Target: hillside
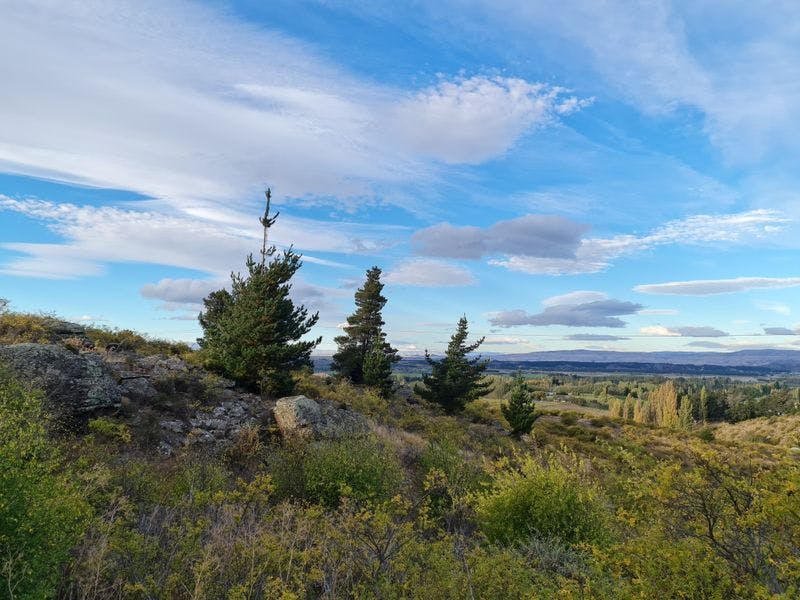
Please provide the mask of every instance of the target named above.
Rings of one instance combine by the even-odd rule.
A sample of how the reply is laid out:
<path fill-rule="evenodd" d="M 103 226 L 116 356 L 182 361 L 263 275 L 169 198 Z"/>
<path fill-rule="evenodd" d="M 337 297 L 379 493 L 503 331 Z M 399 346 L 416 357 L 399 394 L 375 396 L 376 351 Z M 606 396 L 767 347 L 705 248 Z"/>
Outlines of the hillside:
<path fill-rule="evenodd" d="M 760 421 L 677 430 L 610 418 L 605 410 L 549 401 L 541 403 L 532 433 L 515 440 L 500 412 L 502 379 L 490 397 L 472 403 L 464 414 L 449 416 L 417 399 L 403 384 L 386 400 L 371 390 L 310 373 L 297 374 L 299 398 L 264 398 L 202 368 L 196 351 L 124 332 L 94 331 L 41 319 L 33 337 L 30 326 L 2 329 L 0 391 L 0 575 L 10 598 L 383 598 L 793 598 L 800 585 L 800 471 L 792 434 L 798 426 L 797 416 L 773 417 L 765 426 L 782 434 L 769 438 L 741 434 L 746 427 L 761 429 Z"/>

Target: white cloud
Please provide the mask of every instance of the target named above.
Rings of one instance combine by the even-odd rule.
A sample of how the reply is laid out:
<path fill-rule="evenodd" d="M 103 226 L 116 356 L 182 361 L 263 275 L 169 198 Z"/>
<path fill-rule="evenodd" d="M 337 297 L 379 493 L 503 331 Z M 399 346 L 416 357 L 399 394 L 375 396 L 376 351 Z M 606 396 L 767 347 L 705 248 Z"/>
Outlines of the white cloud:
<path fill-rule="evenodd" d="M 227 282 L 222 280 L 178 279 L 165 278 L 154 284 L 150 283 L 144 285 L 140 290 L 140 294 L 145 298 L 162 300 L 166 302 L 198 304 L 213 291 L 220 289 L 225 286 Z"/>
<path fill-rule="evenodd" d="M 597 291 L 589 291 L 579 290 L 564 294 L 550 297 L 543 300 L 541 304 L 545 306 L 564 305 L 573 305 L 600 300 L 604 300 L 608 298 L 607 294 Z"/>
<path fill-rule="evenodd" d="M 676 309 L 658 308 L 641 309 L 638 314 L 645 315 L 676 315 L 680 312 Z"/>
<path fill-rule="evenodd" d="M 640 328 L 640 333 L 644 335 L 660 337 L 725 337 L 729 335 L 727 332 L 708 326 L 699 326 L 667 327 L 658 325 L 654 326 L 648 326 Z"/>
<path fill-rule="evenodd" d="M 466 286 L 475 284 L 477 281 L 470 271 L 460 266 L 442 261 L 427 259 L 409 259 L 399 263 L 386 273 L 384 280 L 387 284 L 407 286 L 428 287 L 445 287 Z"/>
<path fill-rule="evenodd" d="M 503 336 L 502 337 L 488 336 L 485 340 L 483 344 L 484 346 L 501 345 L 530 345 L 530 341 L 523 338 Z"/>
<path fill-rule="evenodd" d="M 782 315 L 787 316 L 791 314 L 791 307 L 788 305 L 780 302 L 770 301 L 759 301 L 755 303 L 757 308 L 767 311 L 776 313 Z"/>
<path fill-rule="evenodd" d="M 566 90 L 541 83 L 532 83 L 516 78 L 475 76 L 453 81 L 442 81 L 438 85 L 419 92 L 398 105 L 393 114 L 396 133 L 414 152 L 430 156 L 448 163 L 478 163 L 502 154 L 508 150 L 520 136 L 533 127 L 551 124 L 560 116 L 576 111 L 592 101 L 564 96 Z"/>
<path fill-rule="evenodd" d="M 774 289 L 800 286 L 800 277 L 771 278 L 767 277 L 740 277 L 739 278 L 712 280 L 698 280 L 636 285 L 633 290 L 641 293 L 650 294 L 701 296 L 740 292 L 755 289 Z"/>
<path fill-rule="evenodd" d="M 615 259 L 664 245 L 721 243 L 734 244 L 769 242 L 775 231 L 784 227 L 788 220 L 778 211 L 762 209 L 724 215 L 699 215 L 669 222 L 644 236 L 620 235 L 610 238 L 584 238 L 577 248 L 574 258 L 544 258 L 520 255 L 512 255 L 506 258 L 489 260 L 490 264 L 504 267 L 510 270 L 534 274 L 562 275 L 600 272 L 608 268 Z"/>
<path fill-rule="evenodd" d="M 620 336 L 601 334 L 596 334 L 584 333 L 582 334 L 573 334 L 565 337 L 564 340 L 577 341 L 618 341 L 631 339 L 626 337 Z"/>

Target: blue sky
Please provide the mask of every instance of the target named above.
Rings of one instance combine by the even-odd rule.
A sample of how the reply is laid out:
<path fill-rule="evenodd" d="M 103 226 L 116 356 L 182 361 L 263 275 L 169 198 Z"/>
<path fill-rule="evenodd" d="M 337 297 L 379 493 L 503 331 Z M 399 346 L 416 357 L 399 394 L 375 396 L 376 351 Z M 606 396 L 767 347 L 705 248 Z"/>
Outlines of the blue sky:
<path fill-rule="evenodd" d="M 63 317 L 190 341 L 199 335 L 196 317 L 202 296 L 221 286 L 259 244 L 263 189 L 270 185 L 281 216 L 271 235 L 278 245 L 293 244 L 306 258 L 294 286 L 295 298 L 320 312 L 321 351 L 329 351 L 365 269 L 376 264 L 385 271 L 388 337 L 406 353 L 441 349 L 462 313 L 490 352 L 583 348 L 631 350 L 728 350 L 756 347 L 798 348 L 800 213 L 800 8 L 795 2 L 542 1 L 326 2 L 38 2 L 5 2 L 0 31 L 0 290 L 17 310 L 55 312 Z"/>

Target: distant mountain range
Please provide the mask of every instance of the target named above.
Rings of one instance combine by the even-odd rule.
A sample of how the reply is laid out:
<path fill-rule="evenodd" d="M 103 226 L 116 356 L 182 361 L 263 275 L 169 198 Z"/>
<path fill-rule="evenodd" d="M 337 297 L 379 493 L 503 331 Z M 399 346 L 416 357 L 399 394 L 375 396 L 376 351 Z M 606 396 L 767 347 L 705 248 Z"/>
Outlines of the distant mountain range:
<path fill-rule="evenodd" d="M 551 351 L 508 354 L 483 354 L 490 361 L 489 370 L 503 372 L 519 369 L 530 371 L 592 373 L 617 373 L 746 376 L 752 377 L 800 373 L 800 351 L 772 349 L 755 349 L 730 352 L 628 352 L 585 350 Z M 408 356 L 395 366 L 399 372 L 411 372 L 428 370 L 424 359 L 418 356 Z M 327 370 L 330 364 L 330 357 L 319 356 L 314 358 L 316 370 Z"/>

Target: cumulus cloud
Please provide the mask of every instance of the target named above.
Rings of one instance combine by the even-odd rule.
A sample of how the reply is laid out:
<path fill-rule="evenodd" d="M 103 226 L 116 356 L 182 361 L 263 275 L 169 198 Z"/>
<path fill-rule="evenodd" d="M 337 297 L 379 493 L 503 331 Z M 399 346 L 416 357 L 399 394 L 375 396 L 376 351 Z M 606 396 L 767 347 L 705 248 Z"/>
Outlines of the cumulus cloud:
<path fill-rule="evenodd" d="M 417 253 L 426 256 L 444 258 L 479 259 L 485 256 L 518 254 L 524 256 L 553 257 L 565 258 L 574 256 L 582 235 L 588 227 L 565 218 L 556 216 L 528 215 L 511 220 L 500 221 L 486 228 L 471 226 L 456 226 L 446 223 L 439 224 L 416 232 L 411 239 Z"/>
<path fill-rule="evenodd" d="M 702 296 L 746 291 L 754 289 L 774 289 L 800 286 L 800 277 L 771 278 L 767 277 L 738 277 L 740 278 L 709 280 L 697 280 L 638 285 L 633 288 L 634 291 L 647 294 Z"/>
<path fill-rule="evenodd" d="M 523 325 L 541 326 L 552 325 L 563 325 L 573 327 L 607 327 L 620 328 L 625 326 L 625 322 L 617 317 L 636 313 L 643 307 L 639 304 L 611 299 L 573 304 L 548 305 L 541 313 L 531 314 L 522 309 L 503 311 L 494 314 L 490 319 L 490 323 L 496 327 L 511 327 Z"/>
<path fill-rule="evenodd" d="M 421 91 L 399 104 L 393 112 L 392 121 L 398 136 L 413 152 L 432 157 L 447 163 L 478 163 L 504 153 L 529 129 L 553 123 L 560 117 L 586 106 L 592 100 L 565 95 L 565 89 L 542 83 L 532 83 L 516 78 L 475 76 L 453 81 L 442 81 L 437 85 Z"/>
<path fill-rule="evenodd" d="M 443 261 L 428 259 L 409 259 L 399 263 L 386 273 L 383 279 L 387 284 L 407 286 L 426 287 L 447 287 L 466 286 L 475 284 L 477 281 L 470 271 L 460 266 Z"/>
<path fill-rule="evenodd" d="M 582 334 L 573 334 L 565 337 L 564 339 L 574 341 L 614 341 L 627 340 L 631 338 L 619 336 L 602 334 L 594 334 L 584 333 Z"/>
<path fill-rule="evenodd" d="M 798 332 L 784 327 L 764 327 L 763 329 L 765 335 L 772 335 L 787 336 L 798 335 Z"/>
<path fill-rule="evenodd" d="M 665 245 L 722 243 L 733 244 L 754 243 L 772 238 L 777 230 L 781 230 L 789 220 L 783 214 L 773 210 L 759 209 L 750 211 L 725 215 L 699 215 L 669 222 L 644 236 L 620 235 L 609 238 L 590 238 L 582 239 L 576 249 L 574 257 L 552 257 L 528 256 L 518 253 L 502 258 L 490 259 L 490 263 L 510 270 L 533 274 L 563 275 L 600 272 L 608 268 L 615 259 Z"/>
<path fill-rule="evenodd" d="M 672 327 L 667 327 L 659 325 L 649 326 L 640 328 L 640 333 L 644 335 L 663 337 L 724 337 L 729 336 L 729 333 L 709 326 L 694 326 Z"/>

